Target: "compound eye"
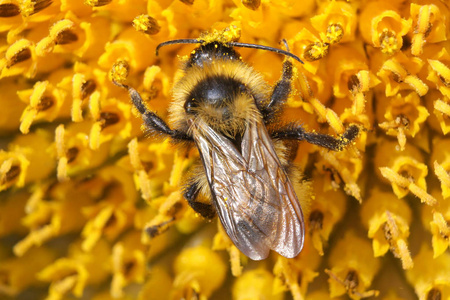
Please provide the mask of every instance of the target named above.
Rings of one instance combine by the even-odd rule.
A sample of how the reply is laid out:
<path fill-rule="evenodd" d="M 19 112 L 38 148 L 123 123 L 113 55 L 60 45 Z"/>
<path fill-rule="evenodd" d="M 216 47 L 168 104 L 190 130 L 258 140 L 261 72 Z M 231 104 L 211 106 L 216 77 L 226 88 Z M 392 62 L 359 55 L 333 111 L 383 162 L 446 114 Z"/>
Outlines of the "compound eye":
<path fill-rule="evenodd" d="M 191 99 L 186 101 L 184 105 L 184 110 L 185 108 L 186 113 L 190 113 L 190 114 L 194 113 L 194 109 L 198 107 L 198 104 L 194 97 Z"/>

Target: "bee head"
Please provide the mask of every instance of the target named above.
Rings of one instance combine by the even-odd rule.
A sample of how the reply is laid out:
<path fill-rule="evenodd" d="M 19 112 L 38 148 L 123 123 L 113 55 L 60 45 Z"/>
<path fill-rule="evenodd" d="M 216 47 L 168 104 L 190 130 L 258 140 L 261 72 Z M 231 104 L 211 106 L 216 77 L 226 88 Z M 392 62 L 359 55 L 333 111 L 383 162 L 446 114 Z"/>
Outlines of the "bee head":
<path fill-rule="evenodd" d="M 216 129 L 227 135 L 233 135 L 238 131 L 243 129 L 243 124 L 249 113 L 249 108 L 254 106 L 248 103 L 254 101 L 246 87 L 242 82 L 231 77 L 222 75 L 209 76 L 198 82 L 188 95 L 184 103 L 184 109 L 186 114 L 190 117 L 200 117 L 211 127 Z"/>
<path fill-rule="evenodd" d="M 209 43 L 203 44 L 195 49 L 191 54 L 185 68 L 189 68 L 193 66 L 197 66 L 202 67 L 206 64 L 219 60 L 240 60 L 240 54 L 234 50 L 231 46 L 215 41 Z"/>

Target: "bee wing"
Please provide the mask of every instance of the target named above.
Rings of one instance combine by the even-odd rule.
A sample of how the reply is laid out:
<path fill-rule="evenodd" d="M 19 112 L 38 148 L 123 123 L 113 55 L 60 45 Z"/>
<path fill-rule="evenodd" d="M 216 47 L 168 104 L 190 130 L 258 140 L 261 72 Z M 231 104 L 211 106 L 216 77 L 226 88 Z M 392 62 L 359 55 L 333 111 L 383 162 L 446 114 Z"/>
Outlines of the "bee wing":
<path fill-rule="evenodd" d="M 304 223 L 302 211 L 293 187 L 283 169 L 276 153 L 271 139 L 264 125 L 258 124 L 257 120 L 249 122 L 242 140 L 242 155 L 236 148 L 232 142 L 200 120 L 191 127 L 206 173 L 220 220 L 228 235 L 234 243 L 245 255 L 254 260 L 260 260 L 267 257 L 271 249 L 288 258 L 297 256 L 303 247 L 304 233 Z"/>

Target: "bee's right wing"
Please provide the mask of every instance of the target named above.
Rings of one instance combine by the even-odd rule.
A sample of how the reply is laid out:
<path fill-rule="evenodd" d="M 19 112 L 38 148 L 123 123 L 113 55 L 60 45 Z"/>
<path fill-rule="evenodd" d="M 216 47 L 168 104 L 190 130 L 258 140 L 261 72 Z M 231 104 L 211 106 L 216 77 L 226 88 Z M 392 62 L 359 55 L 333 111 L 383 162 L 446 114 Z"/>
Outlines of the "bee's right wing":
<path fill-rule="evenodd" d="M 231 141 L 211 128 L 201 120 L 192 121 L 191 129 L 201 157 L 217 211 L 222 224 L 229 237 L 242 252 L 253 260 L 260 260 L 267 257 L 271 248 L 287 258 L 296 257 L 303 247 L 304 233 L 304 224 L 303 215 L 293 187 L 283 169 L 276 153 L 271 139 L 265 127 L 256 120 L 249 122 L 242 140 L 242 154 L 238 151 Z"/>

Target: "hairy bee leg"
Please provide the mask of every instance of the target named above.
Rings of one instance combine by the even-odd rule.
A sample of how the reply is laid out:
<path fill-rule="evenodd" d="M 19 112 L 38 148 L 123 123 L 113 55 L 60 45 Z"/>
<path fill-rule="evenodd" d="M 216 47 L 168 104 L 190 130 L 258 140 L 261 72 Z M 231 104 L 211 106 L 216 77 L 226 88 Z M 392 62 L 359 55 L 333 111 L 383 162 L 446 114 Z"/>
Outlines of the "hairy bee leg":
<path fill-rule="evenodd" d="M 345 146 L 352 142 L 359 134 L 359 130 L 358 126 L 354 125 L 349 126 L 345 132 L 341 136 L 337 138 L 329 135 L 311 132 L 306 132 L 301 125 L 295 124 L 289 124 L 283 128 L 275 131 L 271 131 L 271 137 L 275 139 L 284 139 L 297 140 L 301 141 L 304 140 L 309 143 L 317 145 L 331 150 L 338 151 L 343 150 Z"/>
<path fill-rule="evenodd" d="M 270 101 L 268 105 L 262 109 L 263 116 L 265 121 L 270 120 L 285 101 L 288 97 L 291 91 L 291 85 L 293 74 L 293 66 L 291 61 L 287 58 L 283 64 L 282 74 L 280 78 L 273 89 L 270 99 Z M 287 42 L 283 39 L 282 41 L 286 47 L 286 51 L 290 51 Z"/>
<path fill-rule="evenodd" d="M 198 183 L 191 183 L 186 189 L 184 193 L 184 196 L 187 201 L 194 211 L 198 213 L 203 217 L 208 219 L 212 219 L 215 217 L 216 213 L 214 208 L 213 205 L 204 203 L 197 201 L 196 200 L 197 197 L 199 193 L 199 188 Z"/>
<path fill-rule="evenodd" d="M 293 74 L 292 65 L 291 61 L 287 60 L 283 64 L 283 69 L 281 77 L 275 86 L 272 92 L 269 104 L 266 107 L 262 108 L 262 114 L 265 121 L 269 121 L 276 113 L 280 108 L 280 107 L 285 101 L 288 97 L 291 91 L 291 83 Z"/>
<path fill-rule="evenodd" d="M 128 89 L 128 92 L 132 101 L 134 105 L 138 110 L 142 116 L 142 118 L 146 127 L 157 132 L 170 136 L 173 140 L 189 141 L 193 141 L 193 138 L 186 133 L 182 131 L 170 129 L 170 127 L 157 115 L 153 112 L 147 109 L 140 95 L 134 88 L 126 86 L 122 86 Z"/>
<path fill-rule="evenodd" d="M 291 84 L 293 73 L 293 66 L 291 61 L 287 60 L 283 63 L 283 68 L 281 77 L 275 86 L 272 92 L 269 104 L 267 105 L 266 109 L 276 109 L 277 106 L 284 103 L 284 102 L 288 97 L 291 91 Z"/>

